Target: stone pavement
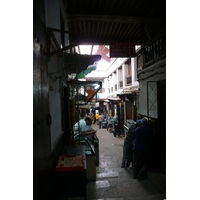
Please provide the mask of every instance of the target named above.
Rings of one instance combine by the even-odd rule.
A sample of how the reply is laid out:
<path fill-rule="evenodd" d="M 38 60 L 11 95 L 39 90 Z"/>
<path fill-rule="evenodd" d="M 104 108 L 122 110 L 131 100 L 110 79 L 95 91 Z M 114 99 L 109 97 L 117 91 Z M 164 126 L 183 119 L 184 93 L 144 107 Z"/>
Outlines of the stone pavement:
<path fill-rule="evenodd" d="M 87 185 L 87 200 L 162 200 L 166 198 L 165 192 L 161 193 L 154 187 L 149 179 L 143 180 L 133 179 L 132 168 L 121 168 L 122 157 L 123 153 L 123 144 L 125 137 L 114 137 L 112 133 L 110 133 L 105 129 L 99 129 L 97 132 L 97 136 L 99 139 L 99 164 L 96 168 L 96 181 L 90 181 Z M 98 125 L 93 125 L 94 130 L 98 129 Z"/>

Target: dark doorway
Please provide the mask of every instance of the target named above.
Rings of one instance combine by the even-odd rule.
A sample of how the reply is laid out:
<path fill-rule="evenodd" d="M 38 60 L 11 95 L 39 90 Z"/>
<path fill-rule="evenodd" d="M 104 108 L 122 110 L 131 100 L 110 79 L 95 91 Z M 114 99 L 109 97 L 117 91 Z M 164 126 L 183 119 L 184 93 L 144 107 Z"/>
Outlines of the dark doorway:
<path fill-rule="evenodd" d="M 159 139 L 159 149 L 160 149 L 159 153 L 160 167 L 164 170 L 165 170 L 166 164 L 166 81 L 161 81 L 159 82 L 158 82 L 157 86 L 158 110 L 158 123 Z"/>

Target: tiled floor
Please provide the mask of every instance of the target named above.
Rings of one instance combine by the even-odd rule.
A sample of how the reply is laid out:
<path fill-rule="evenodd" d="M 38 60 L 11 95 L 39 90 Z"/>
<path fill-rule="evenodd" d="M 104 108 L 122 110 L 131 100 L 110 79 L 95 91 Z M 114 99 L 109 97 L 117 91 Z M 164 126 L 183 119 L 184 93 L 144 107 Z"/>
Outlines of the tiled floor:
<path fill-rule="evenodd" d="M 99 138 L 99 164 L 96 168 L 96 181 L 90 181 L 87 185 L 87 200 L 161 200 L 165 199 L 166 195 L 159 192 L 152 184 L 149 179 L 143 180 L 133 179 L 132 168 L 125 169 L 120 167 L 121 165 L 123 151 L 123 147 L 124 137 L 114 137 L 112 133 L 110 133 L 105 129 L 99 129 L 97 133 L 97 137 Z M 81 198 L 69 198 L 72 200 L 83 199 Z M 94 130 L 98 128 L 97 125 L 93 125 Z"/>

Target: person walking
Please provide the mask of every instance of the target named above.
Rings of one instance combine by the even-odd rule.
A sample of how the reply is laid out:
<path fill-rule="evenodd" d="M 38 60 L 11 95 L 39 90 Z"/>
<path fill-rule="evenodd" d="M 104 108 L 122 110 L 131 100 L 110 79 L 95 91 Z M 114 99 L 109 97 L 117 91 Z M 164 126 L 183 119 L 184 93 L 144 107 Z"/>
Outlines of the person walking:
<path fill-rule="evenodd" d="M 114 129 L 113 128 L 112 132 L 114 136 L 115 138 L 117 134 L 118 137 L 120 134 L 120 127 L 117 122 L 115 122 Z"/>
<path fill-rule="evenodd" d="M 133 177 L 134 179 L 139 178 L 147 178 L 147 168 L 148 170 L 147 163 L 147 153 L 148 143 L 150 136 L 150 131 L 148 127 L 148 122 L 147 118 L 142 118 L 141 123 L 141 127 L 137 128 L 135 132 L 135 141 L 133 151 Z"/>
<path fill-rule="evenodd" d="M 96 119 L 96 124 L 99 125 L 99 115 L 97 110 L 95 117 Z"/>
<path fill-rule="evenodd" d="M 102 113 L 101 116 L 100 114 L 98 118 L 99 122 L 99 129 L 101 129 L 103 118 L 104 120 L 103 115 Z"/>
<path fill-rule="evenodd" d="M 132 163 L 133 151 L 133 144 L 135 137 L 135 132 L 136 128 L 140 126 L 141 124 L 141 120 L 138 120 L 136 124 L 137 125 L 133 124 L 129 129 L 127 135 L 124 141 L 123 152 L 123 156 L 122 161 L 121 168 L 129 168 L 131 161 Z M 133 162 L 132 165 L 133 167 Z"/>

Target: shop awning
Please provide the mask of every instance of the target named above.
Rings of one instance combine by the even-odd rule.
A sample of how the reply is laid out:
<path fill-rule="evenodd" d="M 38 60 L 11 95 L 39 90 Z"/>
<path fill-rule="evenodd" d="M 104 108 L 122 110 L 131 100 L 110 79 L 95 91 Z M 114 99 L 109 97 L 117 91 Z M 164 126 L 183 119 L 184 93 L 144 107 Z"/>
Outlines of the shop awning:
<path fill-rule="evenodd" d="M 63 57 L 64 65 L 68 70 L 68 74 L 74 73 L 78 74 L 87 69 L 89 65 L 93 65 L 96 61 L 97 62 L 101 60 L 101 55 L 86 55 L 74 54 L 64 53 Z"/>
<path fill-rule="evenodd" d="M 121 92 L 116 95 L 120 95 L 131 94 L 137 92 L 139 92 L 139 87 L 132 87 L 134 86 L 126 88 L 125 88 L 121 91 L 123 92 Z"/>
<path fill-rule="evenodd" d="M 133 102 L 134 97 L 135 93 L 138 93 L 139 92 L 139 88 L 137 87 L 128 87 L 130 88 L 125 88 L 121 91 L 123 92 L 118 93 L 117 96 L 118 96 L 124 101 L 128 101 Z"/>
<path fill-rule="evenodd" d="M 119 99 L 119 96 L 115 96 L 117 97 L 110 97 L 107 99 L 111 102 L 118 103 L 122 101 L 120 97 Z"/>

